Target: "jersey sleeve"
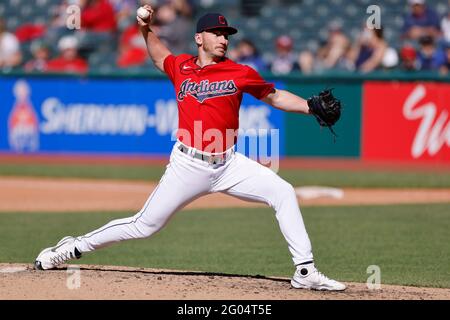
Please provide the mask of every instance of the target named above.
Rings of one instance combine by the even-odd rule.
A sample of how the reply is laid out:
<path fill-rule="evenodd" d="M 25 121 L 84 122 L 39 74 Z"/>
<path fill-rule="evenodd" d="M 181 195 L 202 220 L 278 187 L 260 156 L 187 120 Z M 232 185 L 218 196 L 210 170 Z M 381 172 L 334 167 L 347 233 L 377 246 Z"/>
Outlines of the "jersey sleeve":
<path fill-rule="evenodd" d="M 245 78 L 243 82 L 242 91 L 250 94 L 259 100 L 265 98 L 269 94 L 274 91 L 274 84 L 265 81 L 259 74 L 259 73 L 252 68 L 247 66 L 247 73 Z"/>
<path fill-rule="evenodd" d="M 166 57 L 163 64 L 164 70 L 167 75 L 172 82 L 174 82 L 175 74 L 176 61 L 176 57 L 175 56 L 171 54 Z"/>

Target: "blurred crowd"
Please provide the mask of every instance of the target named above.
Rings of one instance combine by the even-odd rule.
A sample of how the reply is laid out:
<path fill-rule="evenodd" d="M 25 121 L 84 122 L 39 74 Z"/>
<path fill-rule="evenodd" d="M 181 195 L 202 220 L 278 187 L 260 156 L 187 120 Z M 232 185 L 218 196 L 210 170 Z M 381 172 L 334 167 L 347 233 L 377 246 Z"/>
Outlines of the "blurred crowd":
<path fill-rule="evenodd" d="M 269 71 L 275 74 L 288 74 L 292 72 L 299 71 L 305 74 L 318 73 L 329 70 L 340 71 L 357 71 L 365 73 L 377 70 L 434 71 L 444 75 L 448 74 L 450 69 L 450 9 L 444 17 L 439 17 L 433 8 L 427 4 L 425 0 L 408 0 L 408 10 L 403 18 L 403 27 L 401 31 L 401 37 L 395 47 L 390 45 L 385 39 L 383 25 L 378 28 L 369 28 L 364 23 L 357 38 L 351 39 L 337 20 L 330 22 L 327 32 L 327 38 L 321 41 L 319 48 L 315 51 L 306 50 L 299 52 L 295 52 L 293 39 L 286 35 L 282 35 L 277 38 L 274 45 L 274 54 L 269 61 L 263 61 L 260 53 L 254 43 L 248 39 L 244 39 L 238 43 L 235 49 L 230 52 L 230 57 L 239 62 L 251 65 L 260 71 Z"/>
<path fill-rule="evenodd" d="M 50 15 L 49 21 L 45 24 L 24 23 L 13 32 L 6 29 L 6 18 L 0 16 L 0 70 L 22 69 L 27 72 L 66 72 L 85 73 L 97 62 L 96 57 L 110 59 L 116 68 L 128 68 L 142 66 L 149 62 L 145 42 L 139 31 L 136 21 L 136 9 L 143 4 L 149 4 L 156 8 L 152 28 L 173 52 L 177 54 L 187 51 L 190 27 L 192 23 L 193 6 L 190 0 L 63 0 Z M 23 47 L 27 47 L 30 53 L 27 60 L 24 55 Z M 77 9 L 80 14 L 77 20 Z"/>
<path fill-rule="evenodd" d="M 0 70 L 20 69 L 29 72 L 69 72 L 86 73 L 96 61 L 95 56 L 100 60 L 109 55 L 116 68 L 137 68 L 150 65 L 145 43 L 138 29 L 135 18 L 136 9 L 143 4 L 150 4 L 156 9 L 153 30 L 175 54 L 189 51 L 189 47 L 193 42 L 191 33 L 195 15 L 195 8 L 193 0 L 63 0 L 46 24 L 24 23 L 12 31 L 7 29 L 6 17 L 0 17 Z M 287 35 L 280 35 L 275 41 L 270 56 L 261 53 L 251 39 L 245 38 L 230 44 L 229 57 L 237 62 L 249 65 L 261 72 L 267 71 L 279 75 L 283 75 L 298 72 L 306 74 L 320 73 L 328 70 L 339 71 L 356 71 L 365 73 L 377 70 L 432 71 L 448 75 L 450 68 L 450 10 L 441 18 L 432 6 L 432 1 L 420 0 L 404 0 L 409 3 L 403 18 L 403 26 L 400 39 L 394 44 L 388 43 L 385 38 L 383 26 L 372 29 L 362 24 L 359 35 L 355 38 L 350 37 L 338 21 L 331 21 L 328 26 L 326 39 L 322 40 L 317 50 L 309 50 L 295 51 L 293 39 Z M 67 26 L 78 22 L 67 18 L 75 4 L 81 10 L 80 29 L 73 30 Z M 28 44 L 29 55 L 24 55 L 23 44 Z"/>

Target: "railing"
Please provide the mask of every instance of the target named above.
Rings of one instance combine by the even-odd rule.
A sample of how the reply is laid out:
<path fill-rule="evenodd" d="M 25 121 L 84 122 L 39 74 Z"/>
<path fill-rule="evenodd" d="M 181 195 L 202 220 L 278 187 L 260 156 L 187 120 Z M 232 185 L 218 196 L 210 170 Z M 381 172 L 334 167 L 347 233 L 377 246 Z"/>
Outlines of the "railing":
<path fill-rule="evenodd" d="M 277 76 L 269 72 L 262 72 L 261 75 L 268 80 L 296 81 L 307 82 L 321 82 L 325 83 L 330 82 L 361 82 L 367 80 L 394 81 L 426 81 L 445 82 L 450 83 L 450 74 L 442 75 L 434 71 L 417 71 L 409 72 L 391 70 L 387 71 L 377 71 L 369 73 L 329 71 L 325 72 L 306 75 L 298 72 L 294 72 L 288 75 Z M 108 78 L 139 78 L 166 79 L 166 75 L 158 71 L 140 71 L 119 70 L 111 72 L 105 72 L 91 71 L 84 75 L 69 73 L 54 73 L 26 72 L 20 71 L 0 72 L 0 77 L 47 77 L 77 77 Z"/>

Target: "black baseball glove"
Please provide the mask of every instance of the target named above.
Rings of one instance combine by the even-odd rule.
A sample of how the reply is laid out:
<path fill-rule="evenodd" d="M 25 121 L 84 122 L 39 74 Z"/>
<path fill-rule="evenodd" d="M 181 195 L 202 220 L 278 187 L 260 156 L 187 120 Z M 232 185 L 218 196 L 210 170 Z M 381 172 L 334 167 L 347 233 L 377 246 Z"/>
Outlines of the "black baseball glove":
<path fill-rule="evenodd" d="M 327 89 L 321 92 L 318 96 L 314 96 L 310 97 L 307 101 L 310 113 L 314 115 L 320 126 L 324 126 L 328 127 L 335 137 L 337 136 L 332 127 L 339 119 L 341 115 L 341 104 L 340 100 L 333 96 L 332 91 Z"/>

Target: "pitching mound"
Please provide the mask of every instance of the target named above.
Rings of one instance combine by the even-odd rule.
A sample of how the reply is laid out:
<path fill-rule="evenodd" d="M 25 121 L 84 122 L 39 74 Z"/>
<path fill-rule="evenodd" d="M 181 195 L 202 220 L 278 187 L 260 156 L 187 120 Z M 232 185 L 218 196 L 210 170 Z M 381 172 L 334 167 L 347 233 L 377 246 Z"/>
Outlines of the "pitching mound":
<path fill-rule="evenodd" d="M 69 268 L 47 271 L 34 271 L 31 264 L 0 264 L 0 299 L 48 299 L 52 300 L 79 299 L 104 299 L 187 300 L 204 300 L 208 299 L 233 300 L 324 300 L 330 299 L 357 300 L 412 299 L 417 300 L 450 299 L 450 289 L 422 288 L 400 286 L 382 285 L 381 290 L 369 290 L 365 284 L 353 283 L 345 283 L 349 286 L 345 292 L 325 292 L 291 289 L 288 278 L 219 274 L 201 272 L 166 270 L 109 266 L 79 265 L 80 270 Z"/>

